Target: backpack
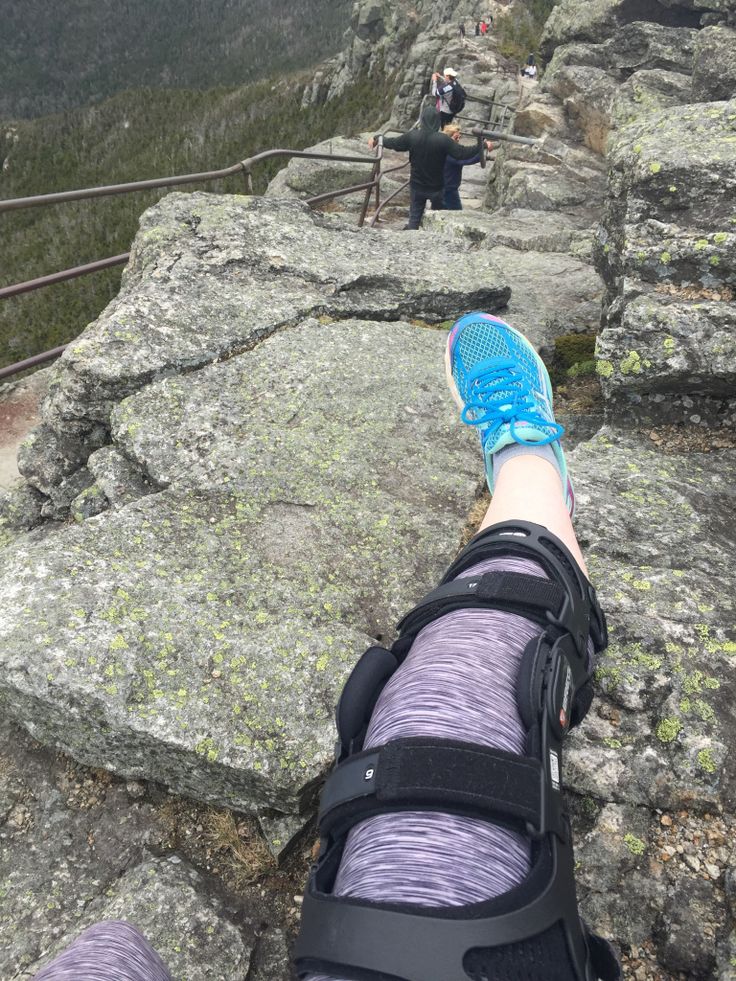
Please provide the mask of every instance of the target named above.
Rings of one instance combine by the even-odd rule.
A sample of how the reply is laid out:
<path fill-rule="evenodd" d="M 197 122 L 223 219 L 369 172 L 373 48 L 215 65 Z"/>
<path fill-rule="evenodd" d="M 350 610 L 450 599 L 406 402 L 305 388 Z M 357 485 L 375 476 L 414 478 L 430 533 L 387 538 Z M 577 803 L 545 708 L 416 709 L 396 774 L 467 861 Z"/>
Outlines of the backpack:
<path fill-rule="evenodd" d="M 453 85 L 453 90 L 449 101 L 449 105 L 452 112 L 455 115 L 459 114 L 464 109 L 466 101 L 466 94 L 460 83 L 456 81 Z"/>

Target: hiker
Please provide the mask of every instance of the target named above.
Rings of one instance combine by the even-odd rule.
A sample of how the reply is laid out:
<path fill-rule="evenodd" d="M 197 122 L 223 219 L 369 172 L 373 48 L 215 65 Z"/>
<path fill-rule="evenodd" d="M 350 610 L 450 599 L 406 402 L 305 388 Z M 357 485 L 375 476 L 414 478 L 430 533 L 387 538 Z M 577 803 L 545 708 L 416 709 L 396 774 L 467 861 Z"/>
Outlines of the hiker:
<path fill-rule="evenodd" d="M 461 112 L 465 105 L 466 94 L 457 78 L 457 73 L 452 67 L 446 67 L 442 75 L 436 71 L 431 77 L 431 94 L 436 97 L 436 107 L 441 115 L 441 125 L 444 126 L 451 122 L 457 114 Z"/>
<path fill-rule="evenodd" d="M 485 19 L 481 19 L 480 26 L 481 35 L 484 37 L 486 36 L 488 29 L 488 25 Z"/>
<path fill-rule="evenodd" d="M 528 78 L 533 79 L 537 79 L 537 68 L 535 64 L 528 64 L 521 70 L 521 75 Z"/>
<path fill-rule="evenodd" d="M 462 179 L 464 167 L 478 163 L 480 159 L 480 152 L 477 152 L 474 156 L 468 159 L 457 159 L 448 155 L 445 162 L 444 173 L 444 193 L 443 206 L 445 210 L 462 210 L 462 204 L 459 193 L 459 189 Z M 460 142 L 461 134 L 461 128 L 453 123 L 443 128 L 443 132 L 456 142 Z M 490 141 L 485 141 L 487 151 L 491 152 L 494 148 Z"/>
<path fill-rule="evenodd" d="M 466 31 L 464 22 L 459 22 L 459 36 L 460 40 L 464 42 L 466 35 Z"/>
<path fill-rule="evenodd" d="M 481 33 L 481 28 L 480 21 L 476 21 L 475 26 L 475 37 L 479 37 Z"/>
<path fill-rule="evenodd" d="M 434 210 L 443 209 L 444 186 L 443 179 L 445 160 L 449 154 L 457 159 L 467 159 L 478 153 L 474 146 L 462 146 L 440 131 L 440 113 L 431 106 L 423 109 L 419 129 L 412 129 L 397 137 L 383 137 L 384 148 L 401 151 L 410 151 L 410 212 L 406 230 L 415 230 L 419 228 L 428 200 Z M 378 137 L 371 137 L 368 142 L 370 149 L 376 145 Z"/>
<path fill-rule="evenodd" d="M 460 318 L 449 333 L 446 358 L 448 383 L 465 423 L 477 429 L 492 500 L 478 533 L 453 561 L 441 583 L 401 621 L 392 649 L 374 645 L 362 656 L 344 687 L 337 712 L 338 764 L 325 784 L 320 811 L 321 849 L 304 897 L 295 957 L 298 977 L 312 981 L 382 978 L 428 980 L 522 978 L 532 981 L 621 980 L 620 966 L 608 942 L 591 934 L 577 913 L 570 831 L 562 800 L 561 745 L 568 730 L 583 719 L 591 703 L 593 658 L 607 646 L 605 622 L 572 527 L 573 492 L 560 442 L 564 429 L 554 420 L 550 379 L 541 360 L 524 336 L 492 315 L 474 312 Z"/>

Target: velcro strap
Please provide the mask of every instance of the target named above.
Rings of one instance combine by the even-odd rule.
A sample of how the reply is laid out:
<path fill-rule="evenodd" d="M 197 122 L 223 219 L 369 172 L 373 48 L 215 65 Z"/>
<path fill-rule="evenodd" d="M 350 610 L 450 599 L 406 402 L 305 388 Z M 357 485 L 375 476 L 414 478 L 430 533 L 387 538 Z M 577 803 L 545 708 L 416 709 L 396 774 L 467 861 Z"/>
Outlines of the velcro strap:
<path fill-rule="evenodd" d="M 352 756 L 339 765 L 327 781 L 322 795 L 319 822 L 322 835 L 343 834 L 355 823 L 375 814 L 403 810 L 432 809 L 491 820 L 512 821 L 536 831 L 554 831 L 562 836 L 566 835 L 557 794 L 543 793 L 542 782 L 547 779 L 538 760 L 472 744 L 447 740 L 417 737 L 393 741 L 381 747 Z"/>
<path fill-rule="evenodd" d="M 445 614 L 460 609 L 492 607 L 529 616 L 545 625 L 548 612 L 556 621 L 562 616 L 566 601 L 566 592 L 558 583 L 537 576 L 513 572 L 492 571 L 479 576 L 459 578 L 437 588 L 425 596 L 420 602 L 397 626 L 402 633 L 409 628 L 414 634 L 425 625 Z"/>

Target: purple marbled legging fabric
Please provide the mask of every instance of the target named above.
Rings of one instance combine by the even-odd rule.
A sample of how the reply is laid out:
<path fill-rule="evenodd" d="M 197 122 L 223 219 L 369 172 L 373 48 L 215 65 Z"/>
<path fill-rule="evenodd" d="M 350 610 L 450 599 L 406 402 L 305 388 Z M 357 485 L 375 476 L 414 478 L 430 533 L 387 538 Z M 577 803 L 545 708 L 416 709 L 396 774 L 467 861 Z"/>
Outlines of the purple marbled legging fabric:
<path fill-rule="evenodd" d="M 129 923 L 122 921 L 109 921 L 98 923 L 84 931 L 75 941 L 52 962 L 35 975 L 33 981 L 172 981 L 172 977 L 164 964 L 139 931 Z"/>
<path fill-rule="evenodd" d="M 500 611 L 463 610 L 446 615 L 421 631 L 404 663 L 384 689 L 376 705 L 366 737 L 365 749 L 398 738 L 429 735 L 466 741 L 521 754 L 525 751 L 525 731 L 517 710 L 516 685 L 522 653 L 527 643 L 542 631 L 538 625 L 523 617 Z M 528 840 L 516 833 L 480 820 L 439 813 L 409 812 L 370 817 L 350 831 L 333 893 L 374 901 L 415 903 L 433 908 L 480 902 L 502 894 L 526 878 L 530 865 Z M 476 575 L 496 570 L 545 576 L 539 564 L 525 559 L 495 558 L 471 567 L 462 576 Z M 323 975 L 312 975 L 309 981 L 335 981 Z"/>

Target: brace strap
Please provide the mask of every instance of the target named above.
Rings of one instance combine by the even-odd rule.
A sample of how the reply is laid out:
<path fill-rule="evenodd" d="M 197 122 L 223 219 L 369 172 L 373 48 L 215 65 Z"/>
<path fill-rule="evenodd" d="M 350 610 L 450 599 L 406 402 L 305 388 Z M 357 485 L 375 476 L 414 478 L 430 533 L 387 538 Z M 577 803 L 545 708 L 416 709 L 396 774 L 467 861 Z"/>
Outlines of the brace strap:
<path fill-rule="evenodd" d="M 373 814 L 409 810 L 436 810 L 512 824 L 534 837 L 553 831 L 563 842 L 567 837 L 567 826 L 563 818 L 560 794 L 551 792 L 540 760 L 469 743 L 425 737 L 416 737 L 393 741 L 382 746 L 348 757 L 329 777 L 322 795 L 319 819 L 320 833 L 326 837 L 341 837 L 356 823 Z"/>

